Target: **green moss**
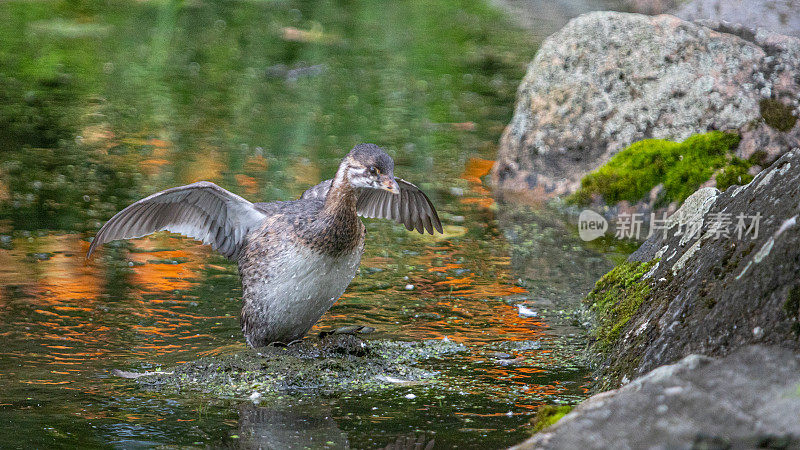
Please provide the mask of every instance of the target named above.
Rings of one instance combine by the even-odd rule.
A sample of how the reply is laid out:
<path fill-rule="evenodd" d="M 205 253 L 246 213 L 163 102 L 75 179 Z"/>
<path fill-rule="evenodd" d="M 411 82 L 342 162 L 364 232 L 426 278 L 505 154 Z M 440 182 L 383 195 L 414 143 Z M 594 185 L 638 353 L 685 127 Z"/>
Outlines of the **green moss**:
<path fill-rule="evenodd" d="M 636 262 L 624 262 L 613 269 L 600 279 L 584 301 L 588 304 L 596 319 L 596 325 L 591 332 L 596 339 L 600 351 L 605 352 L 610 349 L 619 337 L 624 327 L 649 295 L 651 289 L 649 283 L 641 278 L 653 267 L 657 259 L 646 263 Z"/>
<path fill-rule="evenodd" d="M 783 306 L 786 314 L 789 318 L 797 317 L 800 312 L 800 284 L 790 289 L 787 296 L 787 299 Z"/>
<path fill-rule="evenodd" d="M 546 405 L 539 408 L 533 420 L 533 426 L 532 431 L 536 433 L 554 424 L 571 411 L 575 407 L 570 405 Z"/>
<path fill-rule="evenodd" d="M 623 200 L 635 202 L 645 198 L 653 187 L 664 183 L 664 200 L 681 202 L 698 189 L 700 185 L 709 180 L 715 170 L 727 166 L 730 160 L 730 152 L 737 147 L 741 137 L 734 133 L 714 131 L 707 133 L 693 136 L 680 143 L 656 139 L 648 139 L 634 143 L 614 156 L 608 163 L 583 178 L 580 189 L 569 199 L 573 202 L 583 204 L 595 194 L 601 195 L 607 203 L 616 203 Z"/>
<path fill-rule="evenodd" d="M 733 157 L 727 166 L 724 168 L 717 174 L 716 179 L 717 188 L 722 191 L 733 185 L 743 185 L 748 183 L 755 177 L 747 172 L 752 165 L 749 161 L 734 157 Z"/>
<path fill-rule="evenodd" d="M 753 165 L 765 166 L 769 155 L 766 151 L 762 150 L 756 150 L 747 160 Z"/>
<path fill-rule="evenodd" d="M 582 187 L 565 199 L 568 204 L 582 205 L 587 205 L 591 204 L 592 200 L 592 190 L 583 188 L 583 179 L 582 182 Z"/>
<path fill-rule="evenodd" d="M 779 131 L 785 132 L 791 130 L 794 126 L 797 120 L 792 107 L 774 99 L 762 99 L 759 103 L 761 116 L 769 126 Z"/>

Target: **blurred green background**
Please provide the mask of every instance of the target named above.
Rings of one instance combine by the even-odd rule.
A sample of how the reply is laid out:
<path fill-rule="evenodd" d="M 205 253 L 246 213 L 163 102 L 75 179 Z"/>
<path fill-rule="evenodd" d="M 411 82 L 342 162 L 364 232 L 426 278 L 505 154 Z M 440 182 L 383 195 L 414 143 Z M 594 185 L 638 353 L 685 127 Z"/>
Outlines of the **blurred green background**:
<path fill-rule="evenodd" d="M 505 121 L 510 117 L 516 85 L 535 50 L 527 37 L 482 1 L 413 2 L 346 1 L 320 2 L 270 1 L 205 2 L 201 1 L 69 1 L 59 2 L 11 1 L 0 6 L 0 215 L 16 229 L 89 230 L 134 199 L 169 186 L 207 178 L 239 194 L 266 201 L 293 197 L 322 176 L 330 176 L 342 155 L 359 142 L 374 142 L 389 148 L 407 178 L 413 172 L 416 183 L 435 183 L 460 173 L 468 156 L 491 156 Z"/>

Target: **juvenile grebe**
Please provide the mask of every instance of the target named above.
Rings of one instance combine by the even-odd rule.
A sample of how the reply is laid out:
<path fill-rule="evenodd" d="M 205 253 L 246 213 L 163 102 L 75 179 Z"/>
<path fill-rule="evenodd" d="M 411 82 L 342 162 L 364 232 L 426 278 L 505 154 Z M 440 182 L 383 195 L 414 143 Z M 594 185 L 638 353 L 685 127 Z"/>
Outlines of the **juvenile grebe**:
<path fill-rule="evenodd" d="M 112 217 L 99 231 L 89 247 L 87 259 L 99 245 L 114 240 L 140 237 L 162 230 L 183 234 L 201 241 L 238 263 L 243 289 L 241 327 L 248 345 L 258 347 L 273 343 L 289 343 L 303 337 L 340 296 L 355 276 L 364 249 L 365 228 L 358 216 L 392 219 L 422 233 L 443 232 L 437 212 L 426 195 L 413 184 L 394 177 L 394 160 L 375 144 L 360 144 L 352 149 L 341 162 L 335 177 L 309 189 L 297 200 L 266 203 L 252 203 L 212 183 L 203 181 L 162 191 L 134 203 Z"/>

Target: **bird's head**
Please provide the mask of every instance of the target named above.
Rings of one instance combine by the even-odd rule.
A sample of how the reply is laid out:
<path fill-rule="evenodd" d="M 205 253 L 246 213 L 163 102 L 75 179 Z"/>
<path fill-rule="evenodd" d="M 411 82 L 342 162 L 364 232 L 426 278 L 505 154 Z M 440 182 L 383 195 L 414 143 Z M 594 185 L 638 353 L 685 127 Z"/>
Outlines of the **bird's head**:
<path fill-rule="evenodd" d="M 343 164 L 346 178 L 353 187 L 385 190 L 395 194 L 399 194 L 399 187 L 393 175 L 394 163 L 391 157 L 381 148 L 373 144 L 359 144 L 353 148 L 345 158 Z"/>

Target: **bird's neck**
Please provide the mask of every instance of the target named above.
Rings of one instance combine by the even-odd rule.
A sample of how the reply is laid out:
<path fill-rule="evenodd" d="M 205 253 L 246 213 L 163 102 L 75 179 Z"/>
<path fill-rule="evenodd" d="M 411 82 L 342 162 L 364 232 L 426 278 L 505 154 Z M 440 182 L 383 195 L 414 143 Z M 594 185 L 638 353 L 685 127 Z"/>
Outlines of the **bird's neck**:
<path fill-rule="evenodd" d="M 347 179 L 345 165 L 344 164 L 339 169 L 332 183 L 326 198 L 324 206 L 321 213 L 326 216 L 342 218 L 346 216 L 357 217 L 356 212 L 356 192 L 354 188 Z"/>
<path fill-rule="evenodd" d="M 315 240 L 321 250 L 332 256 L 338 256 L 352 251 L 357 248 L 363 240 L 364 232 L 364 226 L 358 217 L 356 209 L 356 190 L 350 183 L 341 169 L 333 181 L 328 193 L 323 207 L 320 211 L 316 223 Z"/>

